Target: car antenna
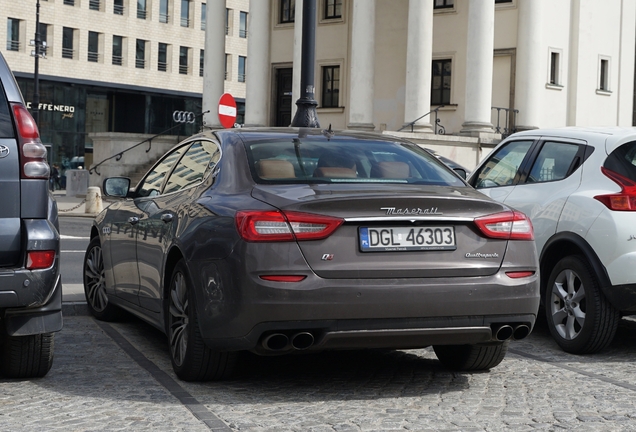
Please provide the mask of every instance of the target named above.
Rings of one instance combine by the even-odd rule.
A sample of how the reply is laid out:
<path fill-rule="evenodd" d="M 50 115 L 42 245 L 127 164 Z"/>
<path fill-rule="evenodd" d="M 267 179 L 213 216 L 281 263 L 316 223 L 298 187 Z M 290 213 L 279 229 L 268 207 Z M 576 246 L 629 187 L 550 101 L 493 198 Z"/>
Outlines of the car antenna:
<path fill-rule="evenodd" d="M 335 134 L 333 130 L 332 131 L 332 126 L 330 122 L 328 129 L 322 131 L 323 133 L 329 141 L 334 135 Z"/>

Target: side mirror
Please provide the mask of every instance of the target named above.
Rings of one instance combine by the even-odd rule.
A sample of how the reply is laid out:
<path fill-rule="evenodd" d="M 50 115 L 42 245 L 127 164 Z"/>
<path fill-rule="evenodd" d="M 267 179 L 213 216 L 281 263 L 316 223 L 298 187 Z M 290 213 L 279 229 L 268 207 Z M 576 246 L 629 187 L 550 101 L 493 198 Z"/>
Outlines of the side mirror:
<path fill-rule="evenodd" d="M 103 185 L 103 192 L 105 196 L 108 196 L 124 198 L 128 196 L 129 191 L 131 182 L 129 178 L 125 177 L 112 177 L 104 180 Z"/>
<path fill-rule="evenodd" d="M 453 168 L 453 169 L 462 179 L 466 180 L 467 178 L 467 173 L 465 169 L 461 168 Z"/>

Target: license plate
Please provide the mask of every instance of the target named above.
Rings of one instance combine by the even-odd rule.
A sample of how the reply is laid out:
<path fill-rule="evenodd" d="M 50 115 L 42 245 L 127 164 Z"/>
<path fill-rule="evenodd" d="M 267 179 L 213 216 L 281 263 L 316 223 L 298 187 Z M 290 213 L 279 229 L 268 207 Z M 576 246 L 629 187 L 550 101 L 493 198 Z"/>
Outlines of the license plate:
<path fill-rule="evenodd" d="M 373 227 L 359 227 L 359 234 L 360 247 L 362 252 L 391 251 L 411 251 L 434 250 L 456 250 L 456 244 L 454 227 L 450 226 L 436 226 L 434 227 L 385 227 L 381 228 Z"/>

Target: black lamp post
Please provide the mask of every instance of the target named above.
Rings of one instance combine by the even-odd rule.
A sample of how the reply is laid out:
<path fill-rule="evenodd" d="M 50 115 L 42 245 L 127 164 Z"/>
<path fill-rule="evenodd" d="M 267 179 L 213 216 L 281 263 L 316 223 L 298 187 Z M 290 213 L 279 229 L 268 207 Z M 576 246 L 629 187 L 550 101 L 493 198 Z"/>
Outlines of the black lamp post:
<path fill-rule="evenodd" d="M 35 46 L 35 50 L 30 54 L 35 57 L 34 84 L 34 91 L 32 105 L 32 114 L 36 124 L 39 124 L 39 103 L 40 99 L 39 88 L 39 58 L 44 54 L 43 49 L 43 45 L 41 39 L 39 22 L 40 0 L 36 0 L 36 23 L 35 40 L 30 44 Z"/>
<path fill-rule="evenodd" d="M 297 107 L 296 113 L 292 121 L 291 126 L 296 127 L 320 128 L 316 110 L 317 103 L 315 99 L 314 73 L 315 59 L 315 41 L 316 19 L 316 0 L 303 0 L 302 29 L 301 82 L 301 88 L 300 97 L 296 103 Z"/>

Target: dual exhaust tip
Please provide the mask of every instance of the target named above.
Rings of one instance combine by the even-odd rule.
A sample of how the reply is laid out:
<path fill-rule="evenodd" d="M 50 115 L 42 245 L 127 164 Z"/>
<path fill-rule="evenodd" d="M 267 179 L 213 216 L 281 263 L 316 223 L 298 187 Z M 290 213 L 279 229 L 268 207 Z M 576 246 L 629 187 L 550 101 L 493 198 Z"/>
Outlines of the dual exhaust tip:
<path fill-rule="evenodd" d="M 515 340 L 520 340 L 526 338 L 530 333 L 530 327 L 524 324 L 514 326 L 508 325 L 502 325 L 494 328 L 493 334 L 498 341 L 503 341 L 507 340 L 511 338 Z"/>
<path fill-rule="evenodd" d="M 285 334 L 281 333 L 274 333 L 269 335 L 263 339 L 262 346 L 266 349 L 272 351 L 281 351 L 289 349 L 290 347 L 296 350 L 304 350 L 309 348 L 313 345 L 315 340 L 313 335 L 309 332 L 298 332 L 289 337 Z"/>

